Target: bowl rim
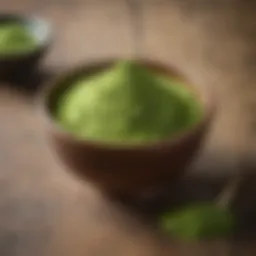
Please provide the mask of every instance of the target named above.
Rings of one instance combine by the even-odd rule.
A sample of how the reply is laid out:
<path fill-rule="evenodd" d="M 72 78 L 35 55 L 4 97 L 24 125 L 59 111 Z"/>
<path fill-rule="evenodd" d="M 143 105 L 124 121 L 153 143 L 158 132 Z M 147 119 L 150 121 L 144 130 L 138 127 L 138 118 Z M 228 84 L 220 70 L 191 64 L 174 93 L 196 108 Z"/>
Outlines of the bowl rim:
<path fill-rule="evenodd" d="M 99 69 L 101 68 L 106 69 L 122 59 L 120 58 L 107 58 L 109 59 L 95 60 L 85 64 L 81 64 L 74 67 L 59 75 L 44 87 L 42 89 L 37 96 L 37 105 L 52 133 L 59 138 L 72 144 L 88 146 L 95 149 L 127 151 L 140 150 L 144 151 L 157 149 L 178 145 L 192 137 L 203 129 L 212 119 L 216 111 L 215 93 L 213 92 L 212 88 L 207 88 L 203 92 L 187 80 L 184 75 L 172 66 L 159 61 L 154 60 L 147 58 L 136 59 L 135 61 L 143 65 L 152 69 L 157 69 L 162 70 L 168 74 L 178 78 L 185 82 L 186 85 L 197 94 L 199 99 L 200 99 L 203 110 L 203 115 L 197 123 L 187 130 L 178 132 L 175 136 L 159 140 L 137 144 L 115 143 L 93 140 L 78 137 L 65 129 L 60 125 L 55 120 L 50 110 L 47 102 L 52 93 L 65 79 L 69 78 L 71 79 L 87 73 L 91 69 Z"/>
<path fill-rule="evenodd" d="M 25 22 L 34 23 L 34 22 L 38 22 L 42 23 L 46 25 L 48 30 L 47 36 L 46 36 L 44 41 L 42 42 L 38 42 L 36 46 L 33 50 L 27 52 L 23 52 L 15 54 L 9 54 L 5 55 L 0 53 L 0 59 L 3 60 L 16 60 L 29 56 L 36 54 L 40 52 L 50 46 L 53 41 L 53 37 L 54 31 L 52 23 L 47 20 L 39 15 L 25 14 L 7 12 L 5 13 L 1 13 L 0 16 L 0 25 L 2 22 L 9 21 L 15 21 L 22 24 Z"/>

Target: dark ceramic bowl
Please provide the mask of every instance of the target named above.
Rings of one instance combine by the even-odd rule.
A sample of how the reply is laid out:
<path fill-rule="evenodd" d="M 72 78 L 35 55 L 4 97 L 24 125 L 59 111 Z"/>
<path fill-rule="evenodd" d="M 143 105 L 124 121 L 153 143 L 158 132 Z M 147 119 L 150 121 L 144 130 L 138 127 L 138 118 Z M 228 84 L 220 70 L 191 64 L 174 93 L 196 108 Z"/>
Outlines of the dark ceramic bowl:
<path fill-rule="evenodd" d="M 11 14 L 0 14 L 0 25 L 4 23 L 13 22 L 23 24 L 30 31 L 32 35 L 36 38 L 38 45 L 35 49 L 29 52 L 12 55 L 0 55 L 0 76 L 6 78 L 11 77 L 15 75 L 19 75 L 26 74 L 36 69 L 39 62 L 45 54 L 50 45 L 52 38 L 52 32 L 50 24 L 46 21 L 39 18 L 33 17 L 28 17 L 19 15 Z"/>
<path fill-rule="evenodd" d="M 83 178 L 90 181 L 107 194 L 132 196 L 151 188 L 158 187 L 176 181 L 184 175 L 186 168 L 197 152 L 213 116 L 214 109 L 213 98 L 209 90 L 197 90 L 192 86 L 170 67 L 157 63 L 146 60 L 138 61 L 143 65 L 155 72 L 163 73 L 172 77 L 177 77 L 184 80 L 189 90 L 193 91 L 198 99 L 202 103 L 204 110 L 204 114 L 202 120 L 194 127 L 190 130 L 176 136 L 176 137 L 153 143 L 134 146 L 129 146 L 125 145 L 119 146 L 86 140 L 78 139 L 58 126 L 54 117 L 54 111 L 59 95 L 71 85 L 80 75 L 91 74 L 104 70 L 114 64 L 116 60 L 111 60 L 106 62 L 96 63 L 75 69 L 62 76 L 45 91 L 41 96 L 41 104 L 47 123 L 48 130 L 53 146 L 61 160 L 69 167 L 71 171 Z"/>

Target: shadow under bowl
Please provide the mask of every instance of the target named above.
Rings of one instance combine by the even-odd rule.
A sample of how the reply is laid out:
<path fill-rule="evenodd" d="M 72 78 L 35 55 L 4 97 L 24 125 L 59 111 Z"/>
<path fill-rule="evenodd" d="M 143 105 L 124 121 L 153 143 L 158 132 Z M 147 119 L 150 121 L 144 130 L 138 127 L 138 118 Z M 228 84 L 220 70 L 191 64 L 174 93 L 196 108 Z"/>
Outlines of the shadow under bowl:
<path fill-rule="evenodd" d="M 0 14 L 0 25 L 8 23 L 14 23 L 21 24 L 30 31 L 31 35 L 36 39 L 37 45 L 35 49 L 23 53 L 7 54 L 0 54 L 0 78 L 6 79 L 13 78 L 13 76 L 23 76 L 28 74 L 35 70 L 38 66 L 39 62 L 43 57 L 46 53 L 52 41 L 52 30 L 50 24 L 45 20 L 35 17 L 29 17 L 17 14 Z"/>
<path fill-rule="evenodd" d="M 77 138 L 60 127 L 55 120 L 54 113 L 59 96 L 73 84 L 79 77 L 100 72 L 110 67 L 118 61 L 116 60 L 109 60 L 98 63 L 93 63 L 80 67 L 68 72 L 62 76 L 52 84 L 41 94 L 40 103 L 47 126 L 47 131 L 51 139 L 52 144 L 59 157 L 69 168 L 73 172 L 79 176 L 91 182 L 102 191 L 109 196 L 135 197 L 148 190 L 166 185 L 179 180 L 185 173 L 186 168 L 196 154 L 207 131 L 213 117 L 214 109 L 214 105 L 213 96 L 209 89 L 203 90 L 198 90 L 187 81 L 177 72 L 172 68 L 168 66 L 148 60 L 136 60 L 142 65 L 154 72 L 181 79 L 196 96 L 201 103 L 204 111 L 201 121 L 188 131 L 180 134 L 172 138 L 150 144 L 134 145 L 134 146 L 106 144 L 88 140 Z"/>

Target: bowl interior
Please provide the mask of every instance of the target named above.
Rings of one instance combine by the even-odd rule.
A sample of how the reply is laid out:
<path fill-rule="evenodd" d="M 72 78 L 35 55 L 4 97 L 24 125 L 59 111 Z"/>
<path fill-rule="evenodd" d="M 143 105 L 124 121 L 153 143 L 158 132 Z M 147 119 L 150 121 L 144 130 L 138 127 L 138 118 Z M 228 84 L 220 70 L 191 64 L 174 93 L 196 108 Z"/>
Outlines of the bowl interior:
<path fill-rule="evenodd" d="M 55 81 L 51 86 L 47 88 L 43 97 L 43 104 L 46 111 L 47 119 L 49 120 L 52 127 L 55 132 L 69 140 L 76 141 L 83 141 L 94 145 L 99 143 L 83 139 L 80 139 L 73 135 L 69 132 L 63 129 L 56 121 L 55 117 L 56 113 L 55 113 L 58 102 L 58 98 L 68 89 L 73 85 L 71 84 L 80 77 L 85 75 L 89 76 L 96 73 L 100 72 L 110 67 L 115 64 L 118 60 L 112 60 L 99 63 L 94 63 L 86 66 L 81 66 L 70 71 L 65 74 Z M 208 119 L 211 115 L 212 109 L 212 99 L 210 94 L 208 90 L 204 91 L 200 90 L 186 82 L 181 75 L 174 70 L 157 63 L 146 60 L 139 60 L 139 63 L 150 69 L 155 72 L 169 76 L 173 78 L 177 78 L 181 81 L 184 81 L 184 85 L 192 92 L 200 103 L 203 111 L 201 120 L 187 131 L 181 132 L 174 137 L 170 138 L 166 138 L 165 143 L 173 142 L 176 140 L 190 136 L 189 134 L 194 132 L 197 128 L 202 126 Z M 163 141 L 153 143 L 154 145 L 163 143 Z M 128 145 L 121 145 L 126 148 Z M 147 144 L 142 144 L 145 146 L 150 146 Z M 104 146 L 110 146 L 109 144 Z"/>
<path fill-rule="evenodd" d="M 48 93 L 46 100 L 46 106 L 49 111 L 51 118 L 55 119 L 55 111 L 58 103 L 58 99 L 65 91 L 69 89 L 72 84 L 78 80 L 82 76 L 90 76 L 94 74 L 99 73 L 113 66 L 117 62 L 109 62 L 98 64 L 93 64 L 87 67 L 81 67 L 70 72 L 57 80 L 53 87 L 51 87 Z M 179 80 L 183 81 L 182 77 L 181 77 L 174 71 L 165 69 L 160 66 L 145 62 L 141 60 L 141 64 L 148 68 L 152 70 L 152 72 L 156 72 L 160 74 L 166 75 L 170 77 L 179 79 Z M 203 104 L 200 93 L 193 87 L 188 84 L 184 82 L 184 86 L 194 94 L 196 99 L 200 102 L 203 108 Z"/>
<path fill-rule="evenodd" d="M 4 14 L 0 15 L 0 25 L 6 23 L 18 23 L 24 25 L 30 32 L 32 36 L 36 39 L 38 46 L 37 48 L 43 47 L 50 43 L 50 42 L 52 38 L 52 29 L 50 23 L 45 20 L 35 17 L 28 17 L 19 15 L 9 14 Z"/>

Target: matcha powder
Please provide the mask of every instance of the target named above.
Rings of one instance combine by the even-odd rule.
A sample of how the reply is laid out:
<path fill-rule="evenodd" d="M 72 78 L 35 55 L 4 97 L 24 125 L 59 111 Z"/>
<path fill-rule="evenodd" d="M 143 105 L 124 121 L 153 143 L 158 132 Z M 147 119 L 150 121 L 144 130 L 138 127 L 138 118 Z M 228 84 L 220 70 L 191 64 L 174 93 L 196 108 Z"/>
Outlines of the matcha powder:
<path fill-rule="evenodd" d="M 196 123 L 200 119 L 202 112 L 200 104 L 196 100 L 191 92 L 182 86 L 179 81 L 156 74 L 149 70 L 131 61 L 122 61 L 110 69 L 101 73 L 88 77 L 82 77 L 77 81 L 60 97 L 57 107 L 57 119 L 62 126 L 78 137 L 93 140 L 115 143 L 138 143 L 151 142 L 173 136 L 177 133 L 185 130 Z"/>
<path fill-rule="evenodd" d="M 15 54 L 26 53 L 32 51 L 36 48 L 37 44 L 36 40 L 29 30 L 25 25 L 10 22 L 5 24 L 0 25 L 0 54 L 3 55 L 10 55 Z"/>

